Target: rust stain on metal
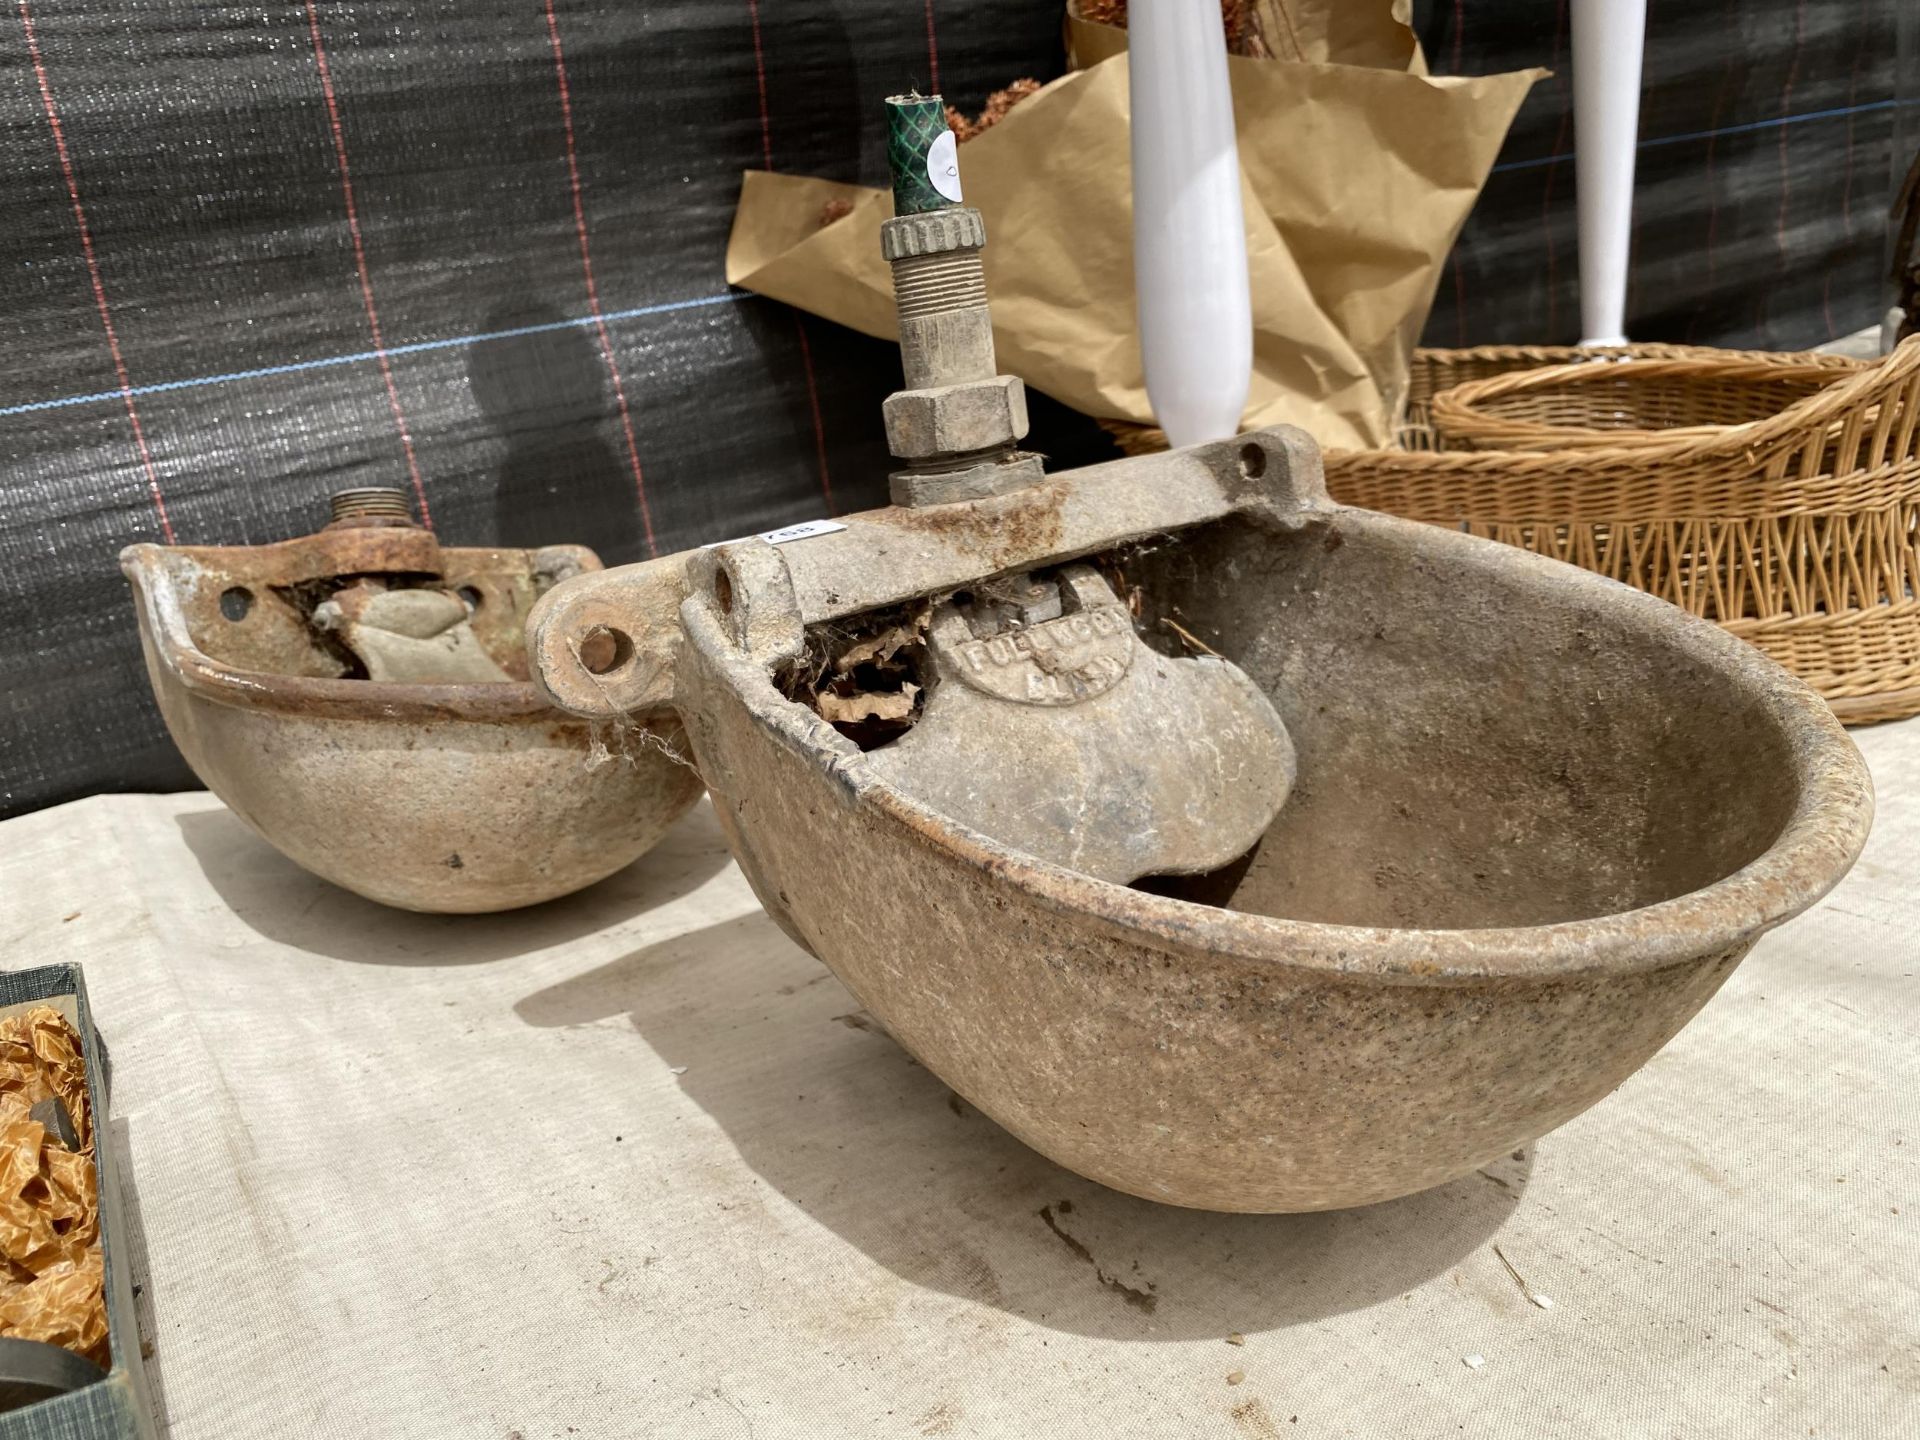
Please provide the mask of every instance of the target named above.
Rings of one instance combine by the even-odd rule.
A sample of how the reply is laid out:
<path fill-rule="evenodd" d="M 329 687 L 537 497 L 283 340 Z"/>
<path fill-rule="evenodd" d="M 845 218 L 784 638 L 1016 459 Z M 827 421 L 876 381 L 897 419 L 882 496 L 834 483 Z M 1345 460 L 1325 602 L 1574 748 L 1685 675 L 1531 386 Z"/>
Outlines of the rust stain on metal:
<path fill-rule="evenodd" d="M 1058 545 L 1062 528 L 1062 511 L 1072 487 L 1060 484 L 1050 484 L 969 502 L 916 508 L 896 507 L 873 517 L 900 531 L 937 535 L 962 544 L 979 555 L 987 568 L 995 570 L 1024 556 L 1048 552 Z"/>

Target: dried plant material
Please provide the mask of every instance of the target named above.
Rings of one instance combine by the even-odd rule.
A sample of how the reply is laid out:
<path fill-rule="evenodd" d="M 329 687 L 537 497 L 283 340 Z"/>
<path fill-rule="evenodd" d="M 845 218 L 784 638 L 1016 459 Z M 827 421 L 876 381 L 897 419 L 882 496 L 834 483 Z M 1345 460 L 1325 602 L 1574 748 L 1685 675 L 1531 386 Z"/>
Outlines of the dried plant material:
<path fill-rule="evenodd" d="M 919 687 L 909 682 L 898 691 L 884 692 L 857 692 L 845 695 L 823 690 L 817 697 L 817 708 L 822 717 L 833 723 L 857 723 L 872 720 L 895 721 L 905 720 L 912 714 Z"/>
<path fill-rule="evenodd" d="M 1208 645 L 1179 623 L 1167 617 L 1162 617 L 1161 625 L 1176 635 L 1188 649 L 1202 656 L 1220 658 L 1220 652 Z"/>
<path fill-rule="evenodd" d="M 1358 65 L 1425 73 L 1425 58 L 1411 30 L 1412 0 L 1375 0 L 1357 5 L 1353 0 L 1220 0 L 1228 52 L 1250 58 Z M 1071 0 L 1068 6 L 1069 53 L 1083 68 L 1115 52 L 1112 43 L 1088 45 L 1089 31 L 1101 26 L 1124 33 L 1128 20 L 1127 0 Z"/>
<path fill-rule="evenodd" d="M 1553 1301 L 1548 1297 L 1533 1290 L 1513 1264 L 1496 1244 L 1492 1250 L 1521 1292 L 1528 1300 L 1540 1309 L 1549 1310 L 1553 1308 Z"/>
<path fill-rule="evenodd" d="M 1229 53 L 1267 59 L 1274 53 L 1265 40 L 1254 0 L 1222 0 L 1221 10 Z M 1075 8 L 1080 18 L 1091 22 L 1125 28 L 1127 24 L 1127 0 L 1081 0 Z"/>
<path fill-rule="evenodd" d="M 890 626 L 872 637 L 854 643 L 832 661 L 834 671 L 839 674 L 849 673 L 861 664 L 871 662 L 885 664 L 892 661 L 903 648 L 921 643 L 926 632 L 923 619 L 908 623 Z"/>
<path fill-rule="evenodd" d="M 826 200 L 821 207 L 819 218 L 819 227 L 824 228 L 843 218 L 852 212 L 854 207 L 851 201 L 842 197 L 833 197 Z"/>
<path fill-rule="evenodd" d="M 1226 1338 L 1226 1343 L 1236 1346 L 1244 1346 L 1246 1342 L 1245 1336 L 1238 1332 L 1232 1332 Z"/>
<path fill-rule="evenodd" d="M 1253 0 L 1223 0 L 1222 11 L 1226 42 L 1230 53 L 1257 58 L 1268 58 L 1274 53 L 1267 43 L 1261 29 Z"/>
<path fill-rule="evenodd" d="M 834 626 L 821 626 L 810 636 L 806 660 L 784 679 L 786 697 L 808 706 L 864 749 L 874 749 L 899 737 L 917 721 L 924 697 L 927 631 L 932 613 L 929 607 L 879 618 L 850 631 Z"/>
<path fill-rule="evenodd" d="M 0 1274 L 0 1334 L 61 1345 L 106 1366 L 109 1362 L 95 1155 L 95 1123 L 87 1097 L 84 1055 L 79 1037 L 57 1010 L 42 1005 L 0 1020 L 0 1255 L 7 1262 Z M 64 1105 L 82 1148 L 69 1151 L 30 1113 L 33 1104 L 55 1098 Z"/>
<path fill-rule="evenodd" d="M 1226 1376 L 1226 1383 L 1230 1386 L 1236 1386 L 1244 1382 L 1245 1378 L 1245 1372 L 1238 1370 L 1230 1371 Z"/>
<path fill-rule="evenodd" d="M 1120 420 L 1100 419 L 1097 423 L 1114 441 L 1124 455 L 1135 456 L 1162 452 L 1170 448 L 1163 429 Z"/>
<path fill-rule="evenodd" d="M 963 143 L 980 135 L 997 123 L 1018 103 L 1036 93 L 1042 88 L 1040 82 L 1030 77 L 1023 77 L 990 95 L 982 112 L 977 118 L 970 120 L 954 107 L 948 105 L 946 112 L 949 125 L 959 143 Z"/>

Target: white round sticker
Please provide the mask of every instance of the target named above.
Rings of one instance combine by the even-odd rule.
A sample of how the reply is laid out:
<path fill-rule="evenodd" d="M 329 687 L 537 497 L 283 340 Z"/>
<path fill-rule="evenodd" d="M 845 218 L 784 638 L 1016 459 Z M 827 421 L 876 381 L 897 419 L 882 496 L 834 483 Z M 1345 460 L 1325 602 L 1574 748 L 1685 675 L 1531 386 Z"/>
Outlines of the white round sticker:
<path fill-rule="evenodd" d="M 957 142 L 953 133 L 948 131 L 936 137 L 929 149 L 927 160 L 928 177 L 934 189 L 945 198 L 958 203 L 963 199 L 957 163 Z"/>

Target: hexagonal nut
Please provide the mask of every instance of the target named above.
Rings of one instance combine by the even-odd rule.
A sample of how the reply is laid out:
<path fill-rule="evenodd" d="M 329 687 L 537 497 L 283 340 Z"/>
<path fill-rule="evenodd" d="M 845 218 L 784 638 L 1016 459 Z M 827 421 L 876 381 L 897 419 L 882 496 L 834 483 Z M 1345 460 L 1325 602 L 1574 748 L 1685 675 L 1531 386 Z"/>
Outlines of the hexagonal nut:
<path fill-rule="evenodd" d="M 882 404 L 890 452 L 901 459 L 921 459 L 987 450 L 1015 443 L 1028 432 L 1028 416 L 1023 383 L 1018 377 L 1003 375 L 987 380 L 919 390 L 895 392 Z"/>

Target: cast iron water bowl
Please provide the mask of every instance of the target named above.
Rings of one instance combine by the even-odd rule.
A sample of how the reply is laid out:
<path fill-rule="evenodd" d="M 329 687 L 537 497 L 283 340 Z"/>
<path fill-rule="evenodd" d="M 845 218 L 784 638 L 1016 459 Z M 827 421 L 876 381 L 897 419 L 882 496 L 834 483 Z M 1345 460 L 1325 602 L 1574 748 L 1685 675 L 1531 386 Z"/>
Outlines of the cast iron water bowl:
<path fill-rule="evenodd" d="M 1060 1164 L 1118 1189 L 1176 1204 L 1232 1211 L 1305 1211 L 1382 1201 L 1459 1177 L 1578 1115 L 1645 1063 L 1713 995 L 1760 935 L 1819 900 L 1858 856 L 1872 817 L 1870 781 L 1856 750 L 1817 696 L 1746 645 L 1668 605 L 1565 565 L 1461 534 L 1330 504 L 1305 437 L 1271 430 L 1249 440 L 1054 476 L 1038 490 L 965 504 L 854 516 L 846 533 L 773 551 L 750 542 L 694 560 L 680 611 L 641 605 L 657 572 L 583 577 L 557 589 L 532 619 L 537 678 L 565 703 L 588 701 L 559 641 L 577 613 L 616 614 L 626 593 L 634 632 L 679 634 L 672 688 L 730 845 L 763 904 L 908 1050 L 981 1111 Z M 980 577 L 1104 553 L 1139 591 L 1142 640 L 1169 634 L 1161 619 L 1238 663 L 1283 718 L 1298 761 L 1292 790 L 1248 862 L 1208 876 L 1126 887 L 1020 852 L 927 806 L 779 682 L 784 626 L 834 624 L 876 595 L 938 594 Z"/>
<path fill-rule="evenodd" d="M 600 568 L 592 551 L 569 545 L 536 550 L 442 548 L 405 518 L 404 506 L 375 523 L 339 523 L 314 536 L 257 547 L 130 546 L 120 558 L 135 594 L 149 676 L 169 732 L 198 777 L 255 831 L 302 867 L 369 899 L 406 909 L 445 912 L 499 911 L 567 895 L 620 869 L 649 849 L 701 793 L 696 773 L 665 753 L 681 742 L 673 717 L 615 729 L 561 713 L 527 681 L 523 620 L 536 597 L 559 578 Z M 355 657 L 316 632 L 311 613 L 344 586 L 369 575 L 398 586 L 431 579 L 441 598 L 457 595 L 469 611 L 461 635 L 469 660 L 498 678 L 444 684 L 353 678 Z"/>

